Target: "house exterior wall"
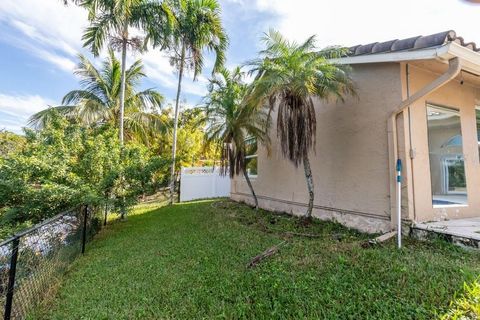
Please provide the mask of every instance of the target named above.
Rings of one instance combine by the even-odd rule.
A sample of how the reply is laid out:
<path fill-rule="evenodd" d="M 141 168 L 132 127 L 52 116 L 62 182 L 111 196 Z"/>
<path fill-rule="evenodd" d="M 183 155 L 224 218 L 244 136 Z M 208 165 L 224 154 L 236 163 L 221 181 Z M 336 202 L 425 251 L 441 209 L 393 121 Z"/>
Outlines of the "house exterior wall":
<path fill-rule="evenodd" d="M 414 207 L 411 219 L 418 222 L 474 217 L 480 216 L 480 164 L 478 150 L 475 107 L 480 97 L 478 88 L 465 81 L 463 85 L 456 79 L 414 103 L 410 108 L 411 119 L 412 147 L 415 155 L 411 162 L 414 177 L 413 196 Z M 465 171 L 467 182 L 468 205 L 464 206 L 437 208 L 432 206 L 432 193 L 430 169 L 426 103 L 453 108 L 460 111 L 462 138 L 463 136 L 463 151 L 465 162 Z M 439 75 L 417 66 L 409 65 L 409 89 L 412 94 L 439 76 Z"/>
<path fill-rule="evenodd" d="M 354 65 L 352 76 L 357 86 L 358 98 L 349 98 L 343 103 L 326 103 L 315 101 L 317 121 L 317 140 L 315 152 L 310 153 L 310 158 L 315 188 L 315 198 L 313 215 L 321 219 L 333 219 L 348 226 L 368 232 L 379 232 L 391 230 L 390 177 L 387 126 L 387 118 L 403 98 L 401 67 L 399 63 Z M 308 195 L 302 166 L 298 168 L 282 157 L 273 123 L 271 133 L 272 142 L 270 155 L 261 145 L 258 151 L 258 176 L 251 180 L 259 199 L 259 206 L 265 209 L 301 215 L 305 214 Z M 249 189 L 245 181 L 240 175 L 232 180 L 231 196 L 234 200 L 252 203 Z M 399 117 L 399 123 L 403 124 L 403 117 Z"/>

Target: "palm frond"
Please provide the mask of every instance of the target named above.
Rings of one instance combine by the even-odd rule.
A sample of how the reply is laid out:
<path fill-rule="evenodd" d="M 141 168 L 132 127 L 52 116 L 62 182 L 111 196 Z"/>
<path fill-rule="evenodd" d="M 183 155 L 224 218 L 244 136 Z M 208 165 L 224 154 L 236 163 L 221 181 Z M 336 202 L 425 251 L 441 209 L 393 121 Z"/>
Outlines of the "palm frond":
<path fill-rule="evenodd" d="M 160 115 L 144 112 L 132 112 L 125 116 L 125 126 L 128 135 L 132 138 L 139 140 L 148 145 L 152 137 L 160 133 L 160 132 L 165 132 L 167 125 L 163 119 Z"/>
<path fill-rule="evenodd" d="M 140 80 L 146 76 L 144 72 L 144 68 L 142 60 L 136 60 L 126 71 L 126 81 L 130 86 L 135 85 L 137 85 L 139 80 Z"/>
<path fill-rule="evenodd" d="M 97 69 L 87 58 L 81 55 L 79 56 L 80 62 L 74 73 L 80 78 L 80 89 L 73 90 L 66 94 L 62 101 L 63 106 L 47 109 L 33 115 L 29 121 L 30 126 L 40 128 L 50 121 L 54 113 L 58 113 L 70 120 L 75 121 L 86 126 L 95 126 L 118 123 L 121 67 L 112 50 L 109 50 L 109 56 L 102 62 L 102 68 Z M 128 76 L 125 105 L 125 116 L 131 125 L 125 125 L 127 137 L 137 138 L 142 136 L 141 141 L 153 137 L 153 133 L 165 129 L 164 121 L 156 114 L 161 108 L 165 98 L 157 91 L 152 88 L 137 92 L 138 85 L 141 79 L 146 76 L 143 72 L 142 62 L 138 59 L 128 70 Z"/>
<path fill-rule="evenodd" d="M 243 80 L 243 74 L 239 68 L 235 68 L 232 72 L 225 69 L 221 69 L 219 75 L 214 75 L 210 81 L 210 90 L 208 95 L 204 99 L 204 107 L 207 126 L 206 129 L 206 141 L 210 144 L 215 144 L 222 150 L 221 155 L 220 162 L 222 170 L 229 166 L 231 176 L 237 175 L 245 169 L 245 139 L 249 136 L 257 137 L 261 141 L 267 144 L 269 143 L 267 132 L 267 114 L 263 111 L 244 103 L 244 99 L 247 87 Z"/>
<path fill-rule="evenodd" d="M 67 118 L 74 118 L 75 114 L 75 106 L 57 106 L 55 107 L 48 107 L 48 108 L 36 113 L 29 118 L 27 124 L 28 126 L 38 130 L 43 128 L 54 119 L 55 116 L 58 115 L 63 116 Z"/>
<path fill-rule="evenodd" d="M 85 90 L 72 90 L 65 95 L 62 100 L 62 105 L 74 105 L 78 104 L 82 101 L 89 100 L 95 101 L 99 104 L 104 104 L 104 101 L 93 93 Z"/>
<path fill-rule="evenodd" d="M 310 37 L 301 44 L 288 41 L 277 31 L 271 30 L 262 38 L 266 48 L 260 52 L 261 59 L 256 59 L 249 62 L 250 70 L 250 75 L 254 75 L 254 81 L 247 89 L 246 104 L 253 105 L 258 111 L 267 106 L 266 126 L 270 125 L 270 115 L 275 107 L 277 110 L 277 135 L 280 141 L 282 153 L 297 166 L 305 160 L 309 151 L 315 148 L 316 130 L 316 116 L 312 98 L 316 97 L 323 100 L 336 99 L 342 100 L 347 96 L 355 93 L 353 82 L 349 76 L 348 67 L 340 66 L 330 62 L 329 59 L 339 57 L 345 53 L 345 49 L 340 47 L 331 47 L 318 51 L 315 46 L 315 36 Z"/>
<path fill-rule="evenodd" d="M 155 112 L 161 109 L 163 104 L 165 100 L 165 97 L 157 91 L 151 88 L 140 92 L 136 94 L 131 98 L 132 102 L 136 103 L 140 110 L 147 111 Z M 127 101 L 126 105 L 130 105 L 131 101 Z"/>
<path fill-rule="evenodd" d="M 178 65 L 180 60 L 182 60 L 180 53 L 184 47 L 186 53 L 184 62 L 194 71 L 194 80 L 202 72 L 204 65 L 204 49 L 215 54 L 215 62 L 212 72 L 216 72 L 220 70 L 225 62 L 225 52 L 228 45 L 228 37 L 222 25 L 220 5 L 217 0 L 202 0 L 192 1 L 178 0 L 173 2 L 172 7 L 172 11 L 176 21 L 172 30 L 169 45 L 174 53 L 173 61 Z"/>
<path fill-rule="evenodd" d="M 105 105 L 97 100 L 82 100 L 76 107 L 74 111 L 76 116 L 81 123 L 88 126 L 110 122 L 110 121 L 114 120 L 114 116 L 112 113 L 112 111 L 105 107 Z"/>
<path fill-rule="evenodd" d="M 84 91 L 87 91 L 104 101 L 108 99 L 108 86 L 106 81 L 99 70 L 94 66 L 92 62 L 88 60 L 85 56 L 79 54 L 78 59 L 80 60 L 76 68 L 73 73 L 80 78 L 80 85 Z"/>
<path fill-rule="evenodd" d="M 118 21 L 118 17 L 114 14 L 108 13 L 95 18 L 92 22 L 90 26 L 86 28 L 84 35 L 81 37 L 84 42 L 84 47 L 88 47 L 93 52 L 94 56 L 98 56 L 112 30 L 117 28 Z"/>

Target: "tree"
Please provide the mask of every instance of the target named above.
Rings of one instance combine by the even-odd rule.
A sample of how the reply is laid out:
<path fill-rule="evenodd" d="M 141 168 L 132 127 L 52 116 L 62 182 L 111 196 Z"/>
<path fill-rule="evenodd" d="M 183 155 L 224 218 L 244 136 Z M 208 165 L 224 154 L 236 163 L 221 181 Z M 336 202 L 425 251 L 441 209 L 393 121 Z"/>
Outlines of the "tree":
<path fill-rule="evenodd" d="M 22 150 L 26 142 L 25 137 L 5 130 L 0 128 L 0 163 L 2 158 L 7 157 L 10 153 L 18 152 Z"/>
<path fill-rule="evenodd" d="M 26 143 L 24 148 L 19 152 L 6 156 L 0 164 L 0 225 L 27 221 L 38 222 L 45 218 L 77 204 L 83 200 L 85 196 L 91 193 L 73 169 L 84 149 L 83 143 L 86 138 L 83 129 L 77 126 L 69 126 L 67 121 L 56 112 L 52 116 L 52 120 L 41 133 L 26 129 Z"/>
<path fill-rule="evenodd" d="M 218 151 L 213 144 L 205 145 L 205 113 L 203 108 L 198 107 L 182 109 L 180 105 L 180 110 L 178 118 L 177 142 L 175 170 L 178 171 L 181 167 L 190 166 L 195 166 L 214 165 L 214 160 L 218 158 Z M 171 158 L 171 152 L 173 141 L 172 135 L 160 135 L 152 147 L 156 154 L 158 154 L 163 158 Z M 171 108 L 164 108 L 162 112 L 165 121 L 169 127 L 173 127 L 174 115 L 173 107 Z"/>
<path fill-rule="evenodd" d="M 121 81 L 122 73 L 119 61 L 115 58 L 114 53 L 110 49 L 108 58 L 103 63 L 103 67 L 99 71 L 85 56 L 79 55 L 80 62 L 75 72 L 80 79 L 80 89 L 71 91 L 65 95 L 60 106 L 47 109 L 34 114 L 29 121 L 29 125 L 39 128 L 44 127 L 50 121 L 53 110 L 65 116 L 72 121 L 89 126 L 95 126 L 106 124 L 118 123 L 121 116 Z M 135 138 L 148 143 L 151 136 L 155 134 L 165 126 L 158 113 L 164 100 L 163 96 L 153 89 L 147 89 L 143 91 L 137 91 L 140 82 L 145 76 L 141 60 L 137 60 L 125 72 L 125 131 L 127 139 Z"/>
<path fill-rule="evenodd" d="M 315 148 L 316 126 L 316 118 L 313 99 L 329 100 L 333 98 L 343 100 L 346 95 L 355 94 L 353 83 L 348 73 L 348 66 L 333 63 L 329 60 L 346 54 L 346 50 L 339 47 L 331 47 L 318 51 L 315 44 L 316 40 L 314 35 L 301 44 L 286 40 L 279 32 L 272 30 L 263 39 L 266 47 L 260 54 L 259 58 L 248 63 L 252 68 L 250 72 L 255 75 L 254 81 L 248 94 L 248 102 L 260 108 L 266 106 L 270 112 L 278 106 L 277 123 L 277 135 L 279 139 L 283 155 L 287 158 L 297 167 L 303 162 L 309 196 L 309 200 L 306 218 L 310 219 L 312 214 L 314 198 L 314 184 L 308 154 Z"/>
<path fill-rule="evenodd" d="M 166 3 L 150 0 L 76 0 L 74 2 L 88 10 L 91 24 L 86 30 L 83 37 L 85 47 L 89 47 L 95 56 L 99 55 L 108 37 L 109 38 L 110 46 L 121 51 L 120 87 L 119 88 L 119 115 L 118 119 L 119 127 L 119 141 L 123 145 L 124 138 L 124 117 L 126 86 L 126 56 L 128 48 L 135 50 L 140 50 L 146 48 L 146 42 L 140 37 L 135 36 L 131 37 L 128 28 L 133 27 L 146 32 L 148 36 L 147 39 L 153 37 L 157 45 L 163 42 L 164 37 L 168 34 L 171 23 L 171 16 L 170 11 Z M 154 28 L 156 33 L 150 33 Z"/>
<path fill-rule="evenodd" d="M 244 97 L 248 86 L 243 82 L 244 73 L 237 67 L 231 72 L 224 68 L 220 70 L 219 75 L 212 78 L 209 84 L 209 93 L 205 98 L 205 107 L 207 118 L 207 141 L 218 144 L 222 150 L 221 155 L 221 165 L 223 173 L 229 167 L 230 178 L 242 172 L 254 198 L 255 208 L 258 208 L 258 200 L 246 169 L 246 163 L 245 159 L 247 146 L 246 141 L 248 137 L 254 137 L 268 145 L 268 138 L 266 130 L 267 128 L 267 115 L 262 109 L 258 110 L 249 105 L 244 104 Z"/>
<path fill-rule="evenodd" d="M 170 183 L 170 203 L 173 203 L 175 170 L 176 150 L 179 105 L 182 81 L 185 69 L 193 69 L 193 79 L 196 80 L 197 76 L 201 73 L 204 65 L 204 61 L 203 50 L 212 51 L 215 55 L 215 63 L 213 69 L 214 72 L 218 71 L 223 66 L 225 59 L 225 53 L 228 43 L 228 39 L 222 25 L 220 13 L 220 6 L 217 0 L 172 0 L 172 11 L 175 18 L 175 22 L 171 32 L 169 45 L 172 52 L 171 63 L 176 66 L 179 72 L 175 106 L 172 152 L 172 161 Z"/>
<path fill-rule="evenodd" d="M 39 222 L 64 210 L 72 208 L 80 204 L 109 207 L 124 216 L 129 206 L 135 204 L 141 196 L 153 193 L 168 180 L 170 159 L 159 157 L 143 144 L 131 140 L 121 147 L 118 138 L 118 130 L 114 122 L 97 127 L 86 127 L 70 121 L 53 108 L 50 112 L 50 120 L 42 130 L 25 129 L 25 142 L 20 149 L 8 153 L 0 158 L 0 238 L 9 233 L 30 224 Z"/>

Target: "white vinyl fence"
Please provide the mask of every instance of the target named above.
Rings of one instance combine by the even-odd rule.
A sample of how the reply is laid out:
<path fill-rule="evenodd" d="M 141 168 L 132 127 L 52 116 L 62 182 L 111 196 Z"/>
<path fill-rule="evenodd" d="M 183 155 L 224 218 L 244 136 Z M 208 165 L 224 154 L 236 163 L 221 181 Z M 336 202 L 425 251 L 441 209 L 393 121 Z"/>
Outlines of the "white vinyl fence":
<path fill-rule="evenodd" d="M 180 186 L 180 202 L 200 199 L 222 197 L 226 197 L 230 196 L 231 181 L 228 175 L 222 176 L 218 167 L 185 167 L 181 169 Z"/>

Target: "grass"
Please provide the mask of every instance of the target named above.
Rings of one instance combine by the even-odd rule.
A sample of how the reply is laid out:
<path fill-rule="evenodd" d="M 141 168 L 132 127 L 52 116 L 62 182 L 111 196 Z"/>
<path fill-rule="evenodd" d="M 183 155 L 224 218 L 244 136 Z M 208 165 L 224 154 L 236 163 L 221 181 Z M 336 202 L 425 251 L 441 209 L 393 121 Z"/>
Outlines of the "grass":
<path fill-rule="evenodd" d="M 266 319 L 309 318 L 332 319 L 432 319 L 444 314 L 456 292 L 461 292 L 464 282 L 473 282 L 480 271 L 480 255 L 475 252 L 468 252 L 443 242 L 428 243 L 406 240 L 404 250 L 396 250 L 394 240 L 376 247 L 362 248 L 368 236 L 345 228 L 335 223 L 316 221 L 306 227 L 299 224 L 297 219 L 288 216 L 253 210 L 243 205 L 222 201 L 202 201 L 157 208 L 152 204 L 140 207 L 124 222 L 111 223 L 88 247 L 86 255 L 76 260 L 67 275 L 54 300 L 35 314 L 34 319 L 200 319 L 225 318 Z M 245 268 L 250 258 L 285 240 L 278 253 L 250 269 Z M 293 236 L 288 231 L 320 235 L 316 238 Z"/>

